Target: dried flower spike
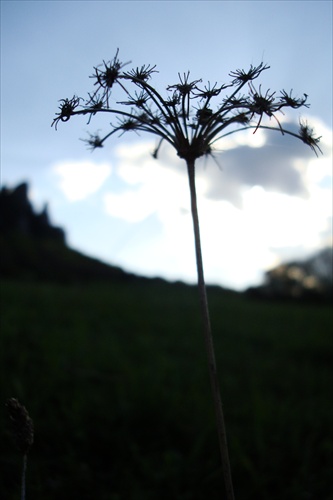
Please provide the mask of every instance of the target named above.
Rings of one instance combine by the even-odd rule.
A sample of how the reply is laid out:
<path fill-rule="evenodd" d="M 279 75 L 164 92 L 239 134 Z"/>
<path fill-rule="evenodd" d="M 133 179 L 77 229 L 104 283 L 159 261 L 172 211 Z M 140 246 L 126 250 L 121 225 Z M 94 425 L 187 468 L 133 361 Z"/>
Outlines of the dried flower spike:
<path fill-rule="evenodd" d="M 33 422 L 28 413 L 25 407 L 19 403 L 17 399 L 13 398 L 7 399 L 6 406 L 8 412 L 14 438 L 18 447 L 21 452 L 25 455 L 27 454 L 34 440 L 34 431 Z"/>

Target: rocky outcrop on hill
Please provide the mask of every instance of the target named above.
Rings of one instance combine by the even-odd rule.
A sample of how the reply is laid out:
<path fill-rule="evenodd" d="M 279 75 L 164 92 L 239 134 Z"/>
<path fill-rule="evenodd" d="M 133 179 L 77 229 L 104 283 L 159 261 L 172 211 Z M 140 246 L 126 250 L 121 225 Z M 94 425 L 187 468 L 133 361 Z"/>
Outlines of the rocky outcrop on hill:
<path fill-rule="evenodd" d="M 12 189 L 2 188 L 0 192 L 0 272 L 1 278 L 8 279 L 36 281 L 48 281 L 60 283 L 87 283 L 95 281 L 104 282 L 116 282 L 135 279 L 134 275 L 127 273 L 121 269 L 84 255 L 66 245 L 64 230 L 51 225 L 46 205 L 40 214 L 34 211 L 28 197 L 28 183 L 23 183 Z"/>
<path fill-rule="evenodd" d="M 52 226 L 49 219 L 47 204 L 44 208 L 41 213 L 35 213 L 28 198 L 28 183 L 22 183 L 12 190 L 4 187 L 0 190 L 0 235 L 18 234 L 34 238 L 47 240 L 55 240 L 61 243 L 65 244 L 65 232 L 61 228 Z"/>

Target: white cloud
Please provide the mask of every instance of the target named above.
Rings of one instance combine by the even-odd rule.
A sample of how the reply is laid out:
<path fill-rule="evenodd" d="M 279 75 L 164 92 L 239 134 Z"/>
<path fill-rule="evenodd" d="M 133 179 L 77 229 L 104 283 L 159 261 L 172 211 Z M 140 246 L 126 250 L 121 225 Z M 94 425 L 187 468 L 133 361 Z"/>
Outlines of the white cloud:
<path fill-rule="evenodd" d="M 222 151 L 225 151 L 230 149 L 234 149 L 240 146 L 247 146 L 253 148 L 258 148 L 262 147 L 266 144 L 267 140 L 267 135 L 263 129 L 258 129 L 254 134 L 252 130 L 238 131 L 231 135 L 219 140 L 214 143 L 214 149 Z"/>
<path fill-rule="evenodd" d="M 207 281 L 239 289 L 260 282 L 265 270 L 277 264 L 286 257 L 296 257 L 295 252 L 311 253 L 326 244 L 332 210 L 332 194 L 328 180 L 332 178 L 330 158 L 330 141 L 326 132 L 323 144 L 325 156 L 314 157 L 299 140 L 289 141 L 285 148 L 282 141 L 286 139 L 276 132 L 272 132 L 273 138 L 268 146 L 261 149 L 249 147 L 250 138 L 236 142 L 221 156 L 222 170 L 212 162 L 203 167 L 204 162 L 198 164 L 196 177 L 205 272 Z M 167 147 L 163 148 L 157 162 L 150 155 L 154 148 L 154 143 L 122 145 L 116 150 L 118 160 L 115 166 L 115 174 L 125 185 L 123 191 L 108 192 L 104 197 L 105 210 L 111 216 L 137 225 L 133 227 L 144 229 L 144 235 L 140 240 L 140 230 L 133 229 L 135 235 L 130 245 L 122 250 L 119 264 L 137 273 L 195 282 L 196 275 L 189 191 L 185 164 Z M 148 232 L 153 217 L 155 231 L 149 237 Z M 250 162 L 248 155 L 252 152 L 256 154 Z M 264 132 L 262 144 L 268 139 Z"/>
<path fill-rule="evenodd" d="M 149 152 L 154 149 L 152 144 L 139 144 L 126 148 L 122 146 L 116 150 L 120 158 L 116 168 L 116 172 L 119 178 L 127 184 L 128 188 L 119 193 L 107 192 L 104 197 L 105 209 L 109 215 L 131 222 L 140 222 L 154 213 L 166 222 L 170 218 L 174 219 L 176 213 L 186 208 L 189 196 L 188 187 L 185 171 L 185 164 L 179 160 L 180 165 L 179 169 L 169 167 L 175 164 L 175 159 L 170 160 L 166 154 L 159 161 L 152 158 Z"/>
<path fill-rule="evenodd" d="M 98 164 L 90 161 L 63 161 L 55 164 L 52 168 L 59 178 L 60 176 L 59 186 L 62 191 L 68 200 L 73 202 L 74 201 L 83 200 L 97 191 L 98 191 L 105 181 L 111 174 L 111 167 L 109 163 L 102 163 Z"/>

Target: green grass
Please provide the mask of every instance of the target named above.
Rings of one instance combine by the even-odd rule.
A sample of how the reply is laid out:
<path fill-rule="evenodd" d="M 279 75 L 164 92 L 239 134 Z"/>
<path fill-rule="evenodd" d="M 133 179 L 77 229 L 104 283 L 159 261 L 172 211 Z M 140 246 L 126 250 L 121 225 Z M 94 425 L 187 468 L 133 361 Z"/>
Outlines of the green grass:
<path fill-rule="evenodd" d="M 215 423 L 195 288 L 158 282 L 141 282 L 95 285 L 56 285 L 8 282 L 2 284 L 0 353 L 1 397 L 0 425 L 2 430 L 0 461 L 1 498 L 12 500 L 19 498 L 21 458 L 13 447 L 5 422 L 4 401 L 15 396 L 27 407 L 35 425 L 35 441 L 28 460 L 27 499 L 36 500 L 86 500 L 212 500 L 224 498 Z M 208 293 L 237 500 L 329 500 L 333 490 L 332 471 L 332 310 L 326 306 L 257 301 L 212 287 Z"/>

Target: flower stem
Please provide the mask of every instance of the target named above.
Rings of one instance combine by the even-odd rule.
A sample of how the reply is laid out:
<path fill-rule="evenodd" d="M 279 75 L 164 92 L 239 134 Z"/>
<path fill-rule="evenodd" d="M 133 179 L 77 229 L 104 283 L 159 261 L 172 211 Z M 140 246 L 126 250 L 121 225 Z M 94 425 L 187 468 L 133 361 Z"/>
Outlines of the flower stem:
<path fill-rule="evenodd" d="M 211 386 L 215 409 L 219 442 L 226 493 L 227 500 L 234 500 L 234 495 L 230 464 L 224 418 L 216 365 L 215 353 L 213 341 L 205 282 L 204 277 L 200 235 L 198 211 L 195 182 L 195 161 L 186 159 L 191 201 L 191 211 L 193 223 L 198 281 L 198 286 L 201 312 L 203 323 L 203 329 L 208 365 Z"/>
<path fill-rule="evenodd" d="M 26 478 L 27 460 L 27 454 L 24 454 L 23 459 L 22 475 L 21 486 L 21 500 L 25 500 L 26 498 Z"/>

